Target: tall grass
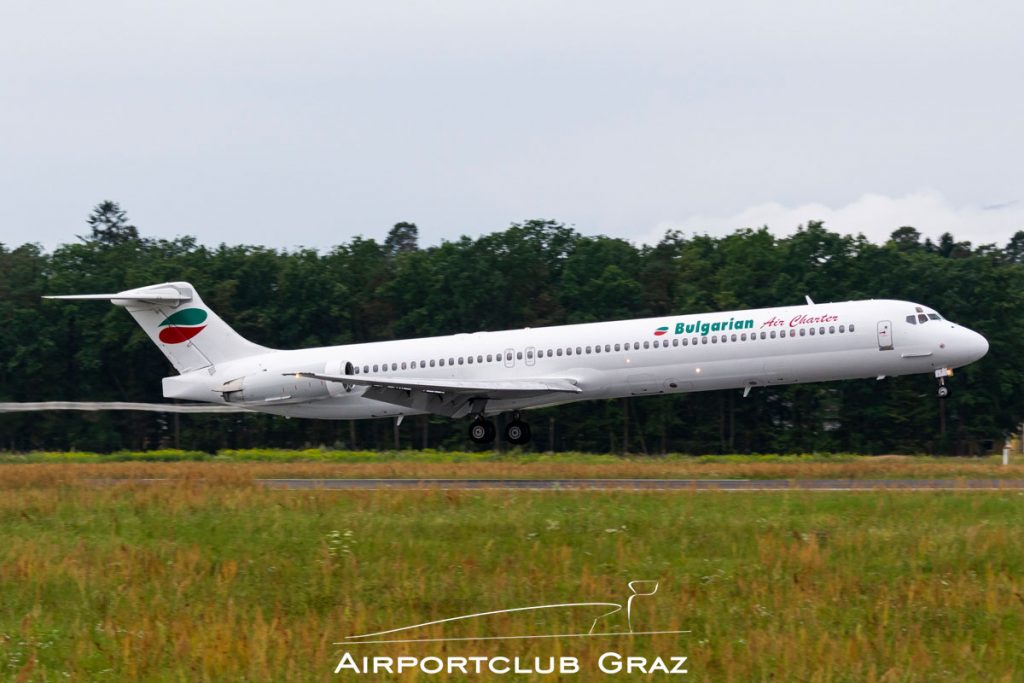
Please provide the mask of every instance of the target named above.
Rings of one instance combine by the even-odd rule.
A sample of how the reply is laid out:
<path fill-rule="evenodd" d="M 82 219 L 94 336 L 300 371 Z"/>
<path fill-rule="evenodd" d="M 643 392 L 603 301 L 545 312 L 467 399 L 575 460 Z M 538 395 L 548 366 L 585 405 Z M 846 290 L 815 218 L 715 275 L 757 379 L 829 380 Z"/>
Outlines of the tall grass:
<path fill-rule="evenodd" d="M 344 452 L 345 457 L 316 459 L 273 453 L 264 459 L 236 460 L 224 453 L 206 461 L 174 461 L 164 452 L 116 460 L 90 453 L 88 458 L 70 454 L 35 454 L 0 465 L 0 486 L 17 486 L 92 478 L 172 478 L 245 483 L 257 478 L 293 477 L 298 478 L 553 478 L 801 479 L 814 478 L 864 479 L 903 478 L 1024 478 L 1024 460 L 1018 459 L 1005 468 L 994 458 L 934 458 L 899 456 L 874 457 L 852 456 L 823 458 L 816 456 L 776 456 L 772 457 L 726 456 L 623 457 L 586 455 L 522 458 L 489 454 L 383 453 Z"/>
<path fill-rule="evenodd" d="M 692 679 L 722 681 L 778 680 L 851 681 L 1013 680 L 1024 667 L 1024 495 L 1016 493 L 704 493 L 379 491 L 375 492 L 272 491 L 251 484 L 251 465 L 137 463 L 122 465 L 0 467 L 0 680 L 210 680 L 299 681 L 330 679 L 342 649 L 356 654 L 577 656 L 585 672 L 564 680 L 594 680 L 596 658 L 608 648 L 635 655 L 687 655 Z M 543 603 L 623 600 L 633 579 L 659 580 L 659 593 L 635 603 L 634 630 L 690 630 L 682 635 L 582 639 L 336 647 L 345 636 L 468 613 Z M 428 629 L 418 636 L 538 634 L 590 627 L 574 614 L 518 613 L 448 629 Z M 96 485 L 89 477 L 111 468 L 186 468 L 188 475 L 158 484 Z M 560 680 L 556 677 L 505 676 L 507 680 Z"/>

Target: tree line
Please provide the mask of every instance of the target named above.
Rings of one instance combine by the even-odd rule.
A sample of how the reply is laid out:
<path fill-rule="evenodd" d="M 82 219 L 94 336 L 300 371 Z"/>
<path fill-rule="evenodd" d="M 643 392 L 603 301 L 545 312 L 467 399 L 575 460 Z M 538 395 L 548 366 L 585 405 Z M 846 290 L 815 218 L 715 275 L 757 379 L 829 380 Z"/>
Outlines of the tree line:
<path fill-rule="evenodd" d="M 818 302 L 868 298 L 895 298 L 921 302 L 988 337 L 992 348 L 986 358 L 956 373 L 953 398 L 938 401 L 932 376 L 920 376 L 757 389 L 744 399 L 737 390 L 590 402 L 529 412 L 536 450 L 657 453 L 890 452 L 980 453 L 998 444 L 1024 417 L 1024 230 L 1003 246 L 959 241 L 946 233 L 935 243 L 911 227 L 901 227 L 882 245 L 811 222 L 788 237 L 776 237 L 767 228 L 743 229 L 721 237 L 668 232 L 656 245 L 637 246 L 623 239 L 586 235 L 553 220 L 531 220 L 488 234 L 421 246 L 414 223 L 398 223 L 381 240 L 359 237 L 324 251 L 223 244 L 210 248 L 189 235 L 171 240 L 144 237 L 115 202 L 102 202 L 88 218 L 88 233 L 49 252 L 34 243 L 0 247 L 0 401 L 162 401 L 159 378 L 174 372 L 126 312 L 103 302 L 72 305 L 41 300 L 43 294 L 109 292 L 170 280 L 192 281 L 208 304 L 245 337 L 272 348 L 294 348 L 478 331 L 796 304 L 808 295 Z M 390 421 L 341 422 L 288 419 L 263 415 L 173 415 L 117 412 L 0 414 L 0 449 L 78 449 L 104 451 L 174 446 L 199 449 L 318 446 L 382 449 L 395 447 L 471 449 L 463 423 L 428 417 L 407 420 L 396 430 Z"/>

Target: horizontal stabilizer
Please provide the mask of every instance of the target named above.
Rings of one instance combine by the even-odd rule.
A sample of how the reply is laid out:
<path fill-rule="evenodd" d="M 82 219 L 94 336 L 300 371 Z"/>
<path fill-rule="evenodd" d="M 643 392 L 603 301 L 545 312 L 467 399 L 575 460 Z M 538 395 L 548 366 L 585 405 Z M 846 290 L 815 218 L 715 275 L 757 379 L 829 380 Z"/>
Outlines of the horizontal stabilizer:
<path fill-rule="evenodd" d="M 131 290 L 114 294 L 53 295 L 42 297 L 48 299 L 73 300 L 107 300 L 115 302 L 120 301 L 132 301 L 176 304 L 191 300 L 191 293 L 184 293 L 174 288 L 166 287 L 143 290 Z"/>

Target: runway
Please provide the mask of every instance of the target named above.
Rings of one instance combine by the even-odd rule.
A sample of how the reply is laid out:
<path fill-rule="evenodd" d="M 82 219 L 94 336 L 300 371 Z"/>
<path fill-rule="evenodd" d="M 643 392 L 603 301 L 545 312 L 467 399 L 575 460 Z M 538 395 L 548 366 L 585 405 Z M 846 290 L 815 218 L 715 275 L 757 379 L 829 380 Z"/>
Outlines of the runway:
<path fill-rule="evenodd" d="M 552 491 L 605 490 L 620 491 L 866 491 L 885 490 L 916 491 L 1024 491 L 1024 479 L 730 479 L 418 479 L 283 479 L 259 479 L 259 483 L 273 489 L 300 490 L 372 491 L 379 490 L 507 490 Z"/>

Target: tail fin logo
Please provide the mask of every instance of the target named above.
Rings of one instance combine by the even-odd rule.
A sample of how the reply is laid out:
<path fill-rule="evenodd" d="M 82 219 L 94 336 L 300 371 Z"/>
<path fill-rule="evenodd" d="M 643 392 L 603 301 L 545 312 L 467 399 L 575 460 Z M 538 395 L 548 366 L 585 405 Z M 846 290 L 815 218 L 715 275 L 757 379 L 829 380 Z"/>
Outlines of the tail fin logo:
<path fill-rule="evenodd" d="M 176 344 L 184 342 L 196 336 L 207 326 L 203 324 L 207 319 L 208 314 L 205 310 L 198 308 L 188 308 L 176 312 L 166 318 L 158 326 L 162 328 L 158 336 L 161 342 L 168 344 Z"/>

